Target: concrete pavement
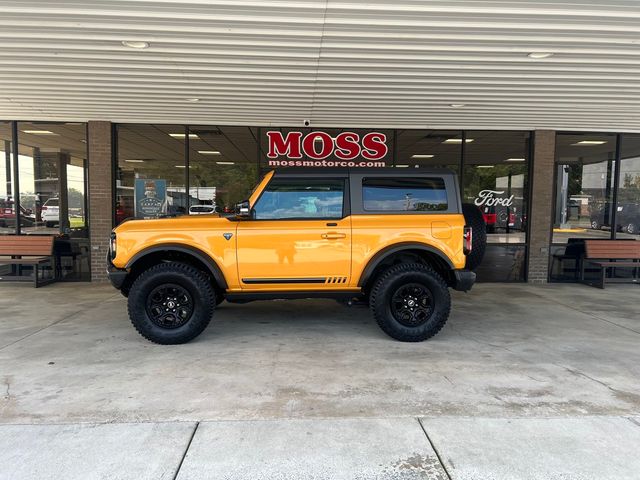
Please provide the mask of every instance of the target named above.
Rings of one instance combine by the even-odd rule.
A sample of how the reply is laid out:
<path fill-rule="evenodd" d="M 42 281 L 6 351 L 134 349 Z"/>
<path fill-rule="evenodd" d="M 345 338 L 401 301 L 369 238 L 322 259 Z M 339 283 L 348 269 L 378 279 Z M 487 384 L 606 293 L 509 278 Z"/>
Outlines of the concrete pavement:
<path fill-rule="evenodd" d="M 640 364 L 640 290 L 634 285 L 609 286 L 605 291 L 579 285 L 477 285 L 470 294 L 454 293 L 452 319 L 438 336 L 422 344 L 402 344 L 385 337 L 364 308 L 344 308 L 331 301 L 258 302 L 245 305 L 222 304 L 208 330 L 191 344 L 169 347 L 153 345 L 140 338 L 127 321 L 125 299 L 106 285 L 56 284 L 36 290 L 26 285 L 1 284 L 0 289 L 0 382 L 4 383 L 0 404 L 0 467 L 0 478 L 47 478 L 40 466 L 57 458 L 67 466 L 65 478 L 401 478 L 563 478 L 640 478 L 640 467 L 628 458 L 640 445 Z M 167 444 L 157 444 L 139 425 L 163 429 Z M 99 429 L 108 425 L 122 433 L 103 435 Z M 532 441 L 531 432 L 538 432 L 550 441 Z M 90 470 L 78 458 L 92 458 Z M 147 475 L 140 474 L 141 458 Z"/>

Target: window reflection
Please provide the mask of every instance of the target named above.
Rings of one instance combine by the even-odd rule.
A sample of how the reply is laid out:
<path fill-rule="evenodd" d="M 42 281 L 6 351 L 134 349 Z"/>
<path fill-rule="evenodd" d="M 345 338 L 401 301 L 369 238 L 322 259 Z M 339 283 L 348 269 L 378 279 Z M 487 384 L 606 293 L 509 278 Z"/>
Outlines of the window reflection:
<path fill-rule="evenodd" d="M 617 198 L 617 222 L 620 231 L 618 238 L 625 238 L 640 239 L 640 135 L 622 135 L 621 144 L 620 180 Z"/>
<path fill-rule="evenodd" d="M 198 205 L 215 207 L 218 213 L 228 213 L 233 212 L 236 204 L 248 198 L 251 189 L 257 181 L 257 165 L 256 158 L 258 129 L 247 127 L 229 127 L 191 126 L 189 132 L 198 136 L 190 142 L 189 199 L 190 213 L 194 213 Z"/>
<path fill-rule="evenodd" d="M 158 217 L 165 214 L 178 215 L 187 213 L 188 203 L 185 188 L 186 171 L 185 152 L 185 128 L 181 125 L 136 125 L 122 124 L 117 127 L 118 143 L 118 166 L 116 176 L 116 203 L 115 208 L 116 224 L 121 223 L 124 219 L 133 217 L 144 218 Z M 158 200 L 157 205 L 142 205 L 150 190 L 154 190 L 154 199 Z M 189 142 L 197 142 L 199 138 L 189 136 Z"/>
<path fill-rule="evenodd" d="M 615 177 L 616 134 L 558 134 L 556 140 L 556 168 L 555 172 L 556 192 L 553 243 L 566 243 L 571 238 L 610 238 L 613 218 L 613 192 Z"/>
<path fill-rule="evenodd" d="M 466 135 L 463 181 L 463 202 L 475 204 L 482 212 L 487 228 L 487 239 L 489 243 L 526 243 L 526 237 L 528 200 L 528 184 L 529 164 L 528 160 L 529 144 L 529 132 L 495 132 L 469 131 Z"/>

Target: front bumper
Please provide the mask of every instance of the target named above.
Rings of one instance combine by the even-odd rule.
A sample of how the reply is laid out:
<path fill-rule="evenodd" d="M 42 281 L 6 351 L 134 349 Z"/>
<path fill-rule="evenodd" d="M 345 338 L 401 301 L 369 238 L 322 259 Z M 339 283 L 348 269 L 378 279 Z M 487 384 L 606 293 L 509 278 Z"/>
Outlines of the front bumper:
<path fill-rule="evenodd" d="M 128 274 L 128 271 L 124 269 L 119 269 L 111 265 L 107 265 L 107 274 L 109 279 L 111 283 L 116 289 L 120 290 Z"/>
<path fill-rule="evenodd" d="M 476 273 L 472 271 L 468 270 L 460 269 L 462 270 L 454 270 L 454 283 L 452 287 L 454 290 L 463 291 L 470 291 L 475 282 L 476 278 Z"/>

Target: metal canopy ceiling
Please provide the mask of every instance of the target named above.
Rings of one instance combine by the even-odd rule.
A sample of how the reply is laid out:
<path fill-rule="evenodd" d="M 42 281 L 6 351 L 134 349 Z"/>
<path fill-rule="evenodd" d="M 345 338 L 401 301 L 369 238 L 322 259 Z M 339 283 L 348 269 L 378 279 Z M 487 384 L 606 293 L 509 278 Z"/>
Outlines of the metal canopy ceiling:
<path fill-rule="evenodd" d="M 243 125 L 301 125 L 306 118 L 315 126 L 361 127 L 604 130 L 640 131 L 640 2 L 634 0 L 529 2 L 522 0 L 497 1 L 327 0 L 191 0 L 187 1 L 141 0 L 33 1 L 0 0 L 0 119 L 184 123 Z M 136 49 L 123 46 L 121 41 L 146 41 L 150 48 Z M 535 60 L 526 55 L 532 52 L 551 52 L 553 57 Z"/>

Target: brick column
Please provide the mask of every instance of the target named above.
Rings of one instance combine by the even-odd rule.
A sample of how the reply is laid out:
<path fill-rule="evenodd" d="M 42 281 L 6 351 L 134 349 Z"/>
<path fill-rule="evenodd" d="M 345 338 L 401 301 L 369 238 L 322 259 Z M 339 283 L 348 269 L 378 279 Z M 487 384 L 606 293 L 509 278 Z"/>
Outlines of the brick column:
<path fill-rule="evenodd" d="M 530 225 L 530 244 L 528 270 L 528 283 L 546 283 L 548 278 L 549 250 L 552 222 L 554 165 L 555 153 L 555 132 L 547 130 L 536 130 L 534 136 L 532 178 Z"/>
<path fill-rule="evenodd" d="M 106 256 L 108 248 L 109 236 L 112 226 L 112 211 L 113 207 L 112 186 L 112 162 L 111 123 L 104 121 L 94 121 L 88 123 L 89 177 L 89 186 L 88 190 L 91 255 L 91 278 L 92 282 L 106 281 Z"/>

